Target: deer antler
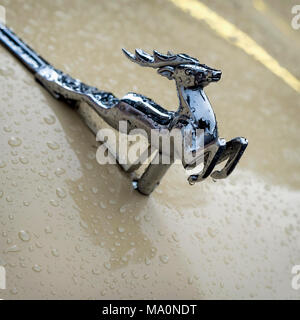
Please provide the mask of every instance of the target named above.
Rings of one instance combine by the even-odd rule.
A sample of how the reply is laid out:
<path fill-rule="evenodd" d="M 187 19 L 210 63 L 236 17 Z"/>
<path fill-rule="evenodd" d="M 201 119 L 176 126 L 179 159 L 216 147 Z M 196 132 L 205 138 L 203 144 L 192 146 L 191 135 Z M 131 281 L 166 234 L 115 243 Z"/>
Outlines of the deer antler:
<path fill-rule="evenodd" d="M 159 51 L 153 50 L 153 56 L 147 53 L 140 49 L 136 49 L 134 55 L 123 48 L 124 54 L 132 61 L 142 66 L 146 67 L 159 68 L 165 66 L 174 66 L 182 64 L 199 64 L 198 60 L 189 56 L 185 54 L 171 54 L 169 51 L 167 55 L 157 52 Z"/>

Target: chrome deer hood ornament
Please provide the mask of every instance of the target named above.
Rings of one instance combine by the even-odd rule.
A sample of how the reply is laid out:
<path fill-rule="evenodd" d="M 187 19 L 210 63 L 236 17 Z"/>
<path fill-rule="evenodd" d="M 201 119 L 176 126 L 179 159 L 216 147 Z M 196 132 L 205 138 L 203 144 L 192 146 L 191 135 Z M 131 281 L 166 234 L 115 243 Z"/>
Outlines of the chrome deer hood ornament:
<path fill-rule="evenodd" d="M 162 54 L 154 50 L 153 56 L 137 48 L 134 55 L 123 48 L 123 52 L 130 60 L 142 66 L 155 68 L 159 74 L 171 80 L 175 80 L 179 102 L 179 106 L 176 112 L 164 109 L 147 97 L 134 93 L 129 93 L 121 99 L 116 98 L 112 93 L 101 91 L 94 87 L 85 84 L 56 69 L 43 59 L 15 35 L 9 28 L 0 24 L 0 42 L 14 54 L 35 76 L 36 80 L 41 84 L 56 98 L 62 100 L 75 107 L 89 128 L 96 134 L 99 129 L 98 120 L 101 118 L 113 128 L 127 134 L 134 129 L 143 129 L 148 139 L 149 147 L 146 154 L 141 155 L 140 159 L 129 165 L 119 163 L 126 172 L 134 172 L 141 167 L 143 160 L 156 151 L 152 161 L 140 176 L 134 178 L 133 184 L 142 194 L 149 195 L 159 183 L 163 176 L 178 156 L 176 148 L 169 151 L 170 163 L 164 163 L 162 159 L 165 152 L 161 143 L 155 143 L 150 139 L 153 130 L 163 137 L 178 129 L 182 135 L 180 143 L 183 151 L 178 157 L 186 170 L 190 170 L 202 163 L 203 167 L 199 173 L 189 175 L 188 180 L 190 184 L 202 181 L 209 176 L 215 179 L 223 179 L 230 175 L 236 166 L 248 144 L 247 139 L 240 137 L 235 138 L 227 142 L 218 136 L 217 122 L 213 110 L 207 97 L 204 92 L 204 87 L 213 82 L 219 81 L 221 77 L 221 72 L 202 64 L 196 59 L 184 54 Z M 215 166 L 222 162 L 226 163 L 221 170 L 214 170 Z M 120 125 L 120 121 L 126 121 L 127 125 L 125 131 Z M 188 139 L 184 139 L 186 131 Z"/>

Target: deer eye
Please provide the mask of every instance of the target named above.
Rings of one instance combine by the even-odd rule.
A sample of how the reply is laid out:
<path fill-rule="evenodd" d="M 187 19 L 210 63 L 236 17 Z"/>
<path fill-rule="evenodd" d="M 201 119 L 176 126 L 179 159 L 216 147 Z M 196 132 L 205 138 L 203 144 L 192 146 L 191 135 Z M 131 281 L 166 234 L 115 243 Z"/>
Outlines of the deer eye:
<path fill-rule="evenodd" d="M 186 69 L 185 72 L 186 75 L 190 75 L 193 74 L 193 71 L 189 69 Z"/>

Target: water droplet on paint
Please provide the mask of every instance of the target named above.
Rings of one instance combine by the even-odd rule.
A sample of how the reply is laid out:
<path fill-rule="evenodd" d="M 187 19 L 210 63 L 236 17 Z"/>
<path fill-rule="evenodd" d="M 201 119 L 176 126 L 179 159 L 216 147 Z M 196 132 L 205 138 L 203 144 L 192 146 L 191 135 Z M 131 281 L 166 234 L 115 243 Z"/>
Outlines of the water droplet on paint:
<path fill-rule="evenodd" d="M 51 250 L 52 255 L 55 257 L 59 257 L 59 251 L 58 250 L 54 248 L 54 249 Z"/>
<path fill-rule="evenodd" d="M 41 272 L 42 269 L 40 265 L 36 264 L 35 264 L 32 268 L 33 271 L 37 272 Z"/>
<path fill-rule="evenodd" d="M 17 147 L 21 145 L 22 144 L 22 140 L 20 138 L 16 137 L 12 137 L 8 140 L 8 144 L 13 147 Z"/>
<path fill-rule="evenodd" d="M 62 188 L 57 188 L 56 191 L 57 196 L 62 199 L 66 197 L 66 193 L 64 189 Z"/>
<path fill-rule="evenodd" d="M 145 257 L 145 263 L 146 265 L 150 265 L 151 264 L 151 260 L 147 257 Z"/>
<path fill-rule="evenodd" d="M 108 207 L 104 204 L 105 203 L 101 201 L 100 203 L 100 207 L 103 209 L 106 209 Z"/>
<path fill-rule="evenodd" d="M 12 131 L 11 127 L 7 126 L 5 126 L 3 127 L 4 131 L 8 133 Z"/>
<path fill-rule="evenodd" d="M 29 241 L 31 239 L 30 235 L 27 231 L 23 230 L 19 231 L 18 235 L 21 240 L 24 241 Z"/>
<path fill-rule="evenodd" d="M 13 288 L 9 291 L 14 295 L 18 294 L 18 291 L 16 287 Z"/>
<path fill-rule="evenodd" d="M 48 175 L 48 173 L 43 170 L 41 170 L 41 172 L 40 170 L 38 174 L 42 177 L 47 177 Z"/>
<path fill-rule="evenodd" d="M 20 251 L 19 247 L 16 245 L 14 245 L 6 249 L 6 252 L 16 252 Z"/>
<path fill-rule="evenodd" d="M 6 198 L 7 202 L 11 203 L 12 201 L 13 203 L 13 198 L 11 196 L 7 196 Z"/>
<path fill-rule="evenodd" d="M 173 240 L 177 242 L 179 242 L 179 240 L 178 236 L 176 232 L 175 231 L 172 235 Z"/>
<path fill-rule="evenodd" d="M 170 258 L 166 255 L 163 255 L 159 256 L 160 261 L 165 264 L 167 264 L 169 259 Z"/>
<path fill-rule="evenodd" d="M 217 230 L 213 230 L 212 228 L 208 228 L 207 231 L 210 237 L 214 238 L 217 234 Z"/>
<path fill-rule="evenodd" d="M 0 160 L 0 168 L 2 168 L 6 167 L 6 162 L 5 162 L 2 160 Z"/>
<path fill-rule="evenodd" d="M 120 213 L 125 213 L 127 211 L 127 207 L 128 206 L 124 205 L 120 208 Z"/>
<path fill-rule="evenodd" d="M 57 200 L 52 200 L 54 199 L 50 200 L 50 204 L 54 207 L 58 207 L 59 204 Z"/>
<path fill-rule="evenodd" d="M 99 275 L 100 273 L 100 272 L 97 268 L 93 268 L 92 271 L 93 274 L 95 275 Z"/>
<path fill-rule="evenodd" d="M 93 169 L 93 165 L 90 163 L 86 163 L 85 166 L 87 170 L 92 170 Z"/>
<path fill-rule="evenodd" d="M 47 142 L 47 146 L 52 150 L 56 150 L 60 148 L 59 144 L 55 142 Z"/>
<path fill-rule="evenodd" d="M 96 155 L 95 157 L 95 152 L 89 152 L 87 156 L 87 157 L 91 160 L 95 159 Z"/>
<path fill-rule="evenodd" d="M 49 234 L 52 233 L 52 228 L 49 226 L 48 225 L 45 229 L 45 232 Z"/>
<path fill-rule="evenodd" d="M 104 267 L 108 270 L 112 269 L 111 268 L 111 264 L 109 262 L 105 262 L 104 265 Z"/>
<path fill-rule="evenodd" d="M 98 188 L 94 187 L 93 186 L 92 191 L 95 195 L 96 194 L 98 193 Z"/>
<path fill-rule="evenodd" d="M 59 177 L 60 176 L 64 174 L 65 172 L 66 171 L 62 168 L 57 168 L 55 171 L 55 175 Z"/>
<path fill-rule="evenodd" d="M 121 233 L 124 233 L 125 231 L 126 230 L 122 227 L 118 227 L 118 231 Z"/>
<path fill-rule="evenodd" d="M 53 124 L 56 122 L 56 118 L 52 115 L 50 115 L 48 116 L 43 118 L 46 124 L 52 125 Z"/>
<path fill-rule="evenodd" d="M 22 156 L 20 158 L 19 156 L 19 161 L 23 164 L 28 164 L 29 162 L 29 161 L 26 157 Z"/>

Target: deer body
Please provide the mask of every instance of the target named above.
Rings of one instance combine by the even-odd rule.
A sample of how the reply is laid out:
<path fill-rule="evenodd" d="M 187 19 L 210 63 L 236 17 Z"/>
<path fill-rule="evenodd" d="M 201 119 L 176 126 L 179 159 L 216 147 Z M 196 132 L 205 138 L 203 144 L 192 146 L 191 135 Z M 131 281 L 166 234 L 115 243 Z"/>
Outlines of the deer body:
<path fill-rule="evenodd" d="M 188 181 L 192 184 L 203 180 L 211 175 L 215 179 L 225 178 L 232 172 L 246 148 L 248 143 L 245 138 L 238 137 L 226 143 L 224 139 L 219 138 L 215 115 L 208 99 L 204 92 L 204 87 L 213 82 L 219 81 L 221 77 L 221 71 L 214 69 L 202 64 L 196 59 L 184 54 L 173 54 L 169 52 L 165 55 L 153 50 L 152 56 L 137 48 L 134 55 L 123 49 L 126 56 L 132 61 L 144 67 L 156 68 L 159 74 L 171 80 L 175 80 L 179 102 L 179 106 L 176 112 L 166 110 L 147 97 L 134 93 L 129 93 L 121 99 L 116 98 L 112 93 L 101 91 L 94 87 L 85 84 L 54 68 L 16 36 L 9 28 L 0 24 L 0 42 L 6 47 L 34 74 L 37 81 L 43 85 L 54 97 L 76 106 L 79 112 L 92 131 L 96 134 L 98 129 L 97 118 L 101 118 L 115 129 L 120 130 L 119 121 L 127 121 L 127 133 L 133 129 L 143 129 L 147 133 L 149 145 L 151 145 L 151 131 L 155 129 L 166 134 L 176 128 L 183 132 L 188 131 L 192 137 L 189 143 L 183 144 L 186 153 L 194 154 L 199 151 L 203 152 L 202 160 L 204 164 L 203 170 L 197 174 L 190 175 Z M 162 153 L 161 147 L 157 146 L 158 151 L 155 157 L 158 163 L 151 163 L 140 178 L 135 183 L 136 188 L 143 194 L 149 195 L 159 183 L 171 164 L 165 164 L 161 163 Z M 197 163 L 195 156 L 189 160 L 182 158 L 182 165 L 188 169 L 194 168 Z M 213 172 L 215 165 L 226 160 L 226 164 L 222 170 Z M 138 168 L 140 163 L 125 169 L 129 171 Z M 200 146 L 197 141 L 203 137 L 204 145 Z"/>

